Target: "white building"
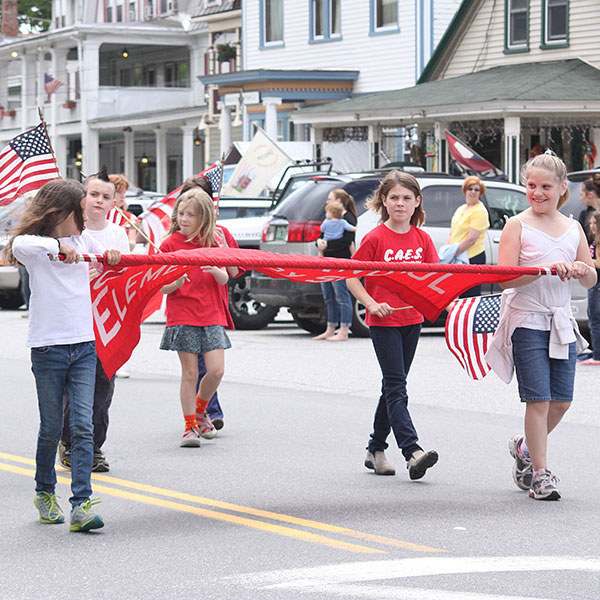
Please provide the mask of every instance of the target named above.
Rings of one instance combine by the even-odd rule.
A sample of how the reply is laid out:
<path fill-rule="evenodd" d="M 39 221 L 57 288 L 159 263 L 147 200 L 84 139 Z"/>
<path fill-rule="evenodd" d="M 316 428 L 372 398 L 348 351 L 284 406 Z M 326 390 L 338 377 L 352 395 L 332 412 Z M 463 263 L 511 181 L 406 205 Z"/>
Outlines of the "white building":
<path fill-rule="evenodd" d="M 460 0 L 312 0 L 305 2 L 286 0 L 242 0 L 242 71 L 202 77 L 203 83 L 218 91 L 225 107 L 243 112 L 244 139 L 251 139 L 255 126 L 262 126 L 272 138 L 281 141 L 300 141 L 315 138 L 311 124 L 293 125 L 292 116 L 297 109 L 349 98 L 366 93 L 400 88 L 414 85 L 460 3 Z M 362 149 L 360 156 L 354 156 L 356 167 L 369 167 L 367 130 L 361 126 L 323 132 L 325 142 L 356 142 Z M 404 138 L 394 129 L 395 144 Z M 323 139 L 312 139 L 319 148 Z M 403 150 L 394 147 L 394 158 Z M 323 153 L 335 154 L 331 147 Z"/>
<path fill-rule="evenodd" d="M 198 136 L 197 127 L 208 106 L 199 76 L 211 71 L 223 70 L 224 65 L 210 66 L 210 61 L 216 62 L 216 54 L 209 48 L 210 40 L 207 25 L 192 22 L 190 12 L 197 14 L 209 9 L 214 0 L 179 1 L 179 11 L 174 0 L 105 0 L 99 3 L 88 0 L 54 0 L 52 24 L 48 32 L 38 35 L 4 38 L 0 45 L 0 106 L 4 107 L 4 115 L 0 122 L 0 143 L 5 143 L 20 132 L 39 123 L 38 107 L 42 108 L 61 173 L 71 177 L 94 172 L 105 162 L 113 172 L 124 172 L 128 179 L 141 187 L 165 193 L 187 176 L 202 169 L 205 142 Z M 46 75 L 63 83 L 50 97 L 45 90 Z M 235 32 L 222 35 L 221 41 L 235 44 L 240 38 Z M 236 68 L 234 59 L 227 61 L 227 68 Z"/>

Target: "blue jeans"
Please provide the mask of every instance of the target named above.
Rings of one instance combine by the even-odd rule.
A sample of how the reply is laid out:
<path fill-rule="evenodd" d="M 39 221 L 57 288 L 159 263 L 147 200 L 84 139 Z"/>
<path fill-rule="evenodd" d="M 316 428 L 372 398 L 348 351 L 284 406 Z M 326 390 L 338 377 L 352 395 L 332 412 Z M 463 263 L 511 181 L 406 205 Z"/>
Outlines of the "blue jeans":
<path fill-rule="evenodd" d="M 211 420 L 219 418 L 223 419 L 224 415 L 218 399 L 218 394 L 216 391 L 209 402 L 207 409 L 207 413 Z M 198 377 L 196 391 L 198 391 L 201 380 L 207 372 L 204 360 L 203 355 L 199 353 L 198 358 Z"/>
<path fill-rule="evenodd" d="M 406 386 L 406 379 L 416 350 L 421 328 L 420 324 L 401 327 L 390 327 L 370 326 L 370 335 L 383 376 L 381 394 L 375 413 L 373 429 L 367 449 L 372 452 L 385 450 L 388 446 L 386 440 L 391 430 L 406 460 L 408 460 L 416 450 L 422 450 L 418 443 L 418 436 L 408 410 L 408 398 Z"/>
<path fill-rule="evenodd" d="M 352 322 L 352 316 L 353 310 L 351 296 L 346 284 L 345 279 L 331 282 L 324 282 L 320 284 L 327 310 L 327 323 L 336 327 L 338 323 L 342 326 L 350 326 Z"/>
<path fill-rule="evenodd" d="M 592 348 L 593 350 L 593 359 L 600 360 L 600 280 L 595 286 L 588 290 L 588 318 Z"/>
<path fill-rule="evenodd" d="M 63 391 L 68 395 L 70 407 L 70 423 L 72 435 L 72 445 L 71 466 L 72 478 L 70 503 L 75 506 L 87 500 L 91 495 L 91 475 L 93 459 L 93 408 L 96 365 L 96 351 L 94 341 L 80 343 L 40 347 L 31 349 L 32 370 L 35 377 L 40 416 L 40 420 L 36 456 L 36 491 L 55 492 L 56 481 L 55 462 L 58 442 L 61 436 L 63 421 Z"/>
<path fill-rule="evenodd" d="M 576 361 L 576 345 L 574 341 L 569 346 L 568 359 L 555 359 L 549 357 L 549 349 L 550 331 L 537 330 L 520 327 L 515 329 L 512 335 L 513 353 L 514 364 L 517 377 L 520 397 L 522 402 L 534 402 L 551 401 L 570 402 L 573 397 L 574 381 Z"/>

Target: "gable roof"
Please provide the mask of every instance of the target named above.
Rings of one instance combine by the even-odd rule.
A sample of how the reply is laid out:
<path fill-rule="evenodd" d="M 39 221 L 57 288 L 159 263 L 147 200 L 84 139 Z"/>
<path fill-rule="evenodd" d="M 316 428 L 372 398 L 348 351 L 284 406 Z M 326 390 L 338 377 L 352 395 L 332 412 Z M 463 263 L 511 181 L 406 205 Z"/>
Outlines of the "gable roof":
<path fill-rule="evenodd" d="M 417 83 L 423 83 L 434 79 L 439 67 L 447 62 L 447 57 L 455 48 L 467 29 L 484 0 L 463 0 L 459 8 L 453 18 L 420 76 Z"/>
<path fill-rule="evenodd" d="M 501 66 L 457 77 L 421 83 L 409 88 L 361 95 L 352 98 L 303 109 L 295 113 L 301 116 L 319 113 L 323 115 L 360 114 L 360 119 L 378 115 L 391 116 L 391 111 L 412 111 L 416 114 L 424 114 L 427 107 L 456 107 L 456 112 L 469 105 L 504 104 L 515 102 L 520 105 L 553 102 L 576 102 L 584 110 L 586 103 L 597 102 L 600 97 L 600 70 L 579 59 L 562 60 Z"/>

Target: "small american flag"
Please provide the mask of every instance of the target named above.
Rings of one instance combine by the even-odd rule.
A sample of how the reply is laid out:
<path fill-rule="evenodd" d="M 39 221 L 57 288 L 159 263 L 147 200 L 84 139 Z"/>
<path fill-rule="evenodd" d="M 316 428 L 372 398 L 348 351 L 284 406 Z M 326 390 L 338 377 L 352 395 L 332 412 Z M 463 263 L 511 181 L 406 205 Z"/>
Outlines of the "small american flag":
<path fill-rule="evenodd" d="M 158 246 L 166 234 L 170 226 L 172 213 L 175 202 L 183 186 L 180 186 L 171 192 L 161 200 L 155 202 L 140 216 L 142 229 L 152 243 Z M 213 192 L 213 202 L 217 202 L 220 190 L 221 176 L 221 167 L 220 163 L 215 163 L 198 174 L 207 178 L 211 184 Z M 153 248 L 151 244 L 149 248 L 149 253 L 153 253 Z"/>
<path fill-rule="evenodd" d="M 501 294 L 466 298 L 457 300 L 449 310 L 448 317 L 446 321 L 446 340 L 448 348 L 471 377 L 476 380 L 481 379 L 491 370 L 485 359 L 485 355 L 490 341 L 498 325 L 501 299 Z"/>
<path fill-rule="evenodd" d="M 220 194 L 221 176 L 222 167 L 221 167 L 220 163 L 215 163 L 200 173 L 200 175 L 206 177 L 211 184 L 213 200 L 217 200 Z"/>
<path fill-rule="evenodd" d="M 61 177 L 47 138 L 44 123 L 40 123 L 37 127 L 21 134 L 12 139 L 5 147 L 0 154 L 0 206 L 7 205 L 11 203 L 24 193 L 41 188 L 47 182 Z"/>
<path fill-rule="evenodd" d="M 52 77 L 45 73 L 45 90 L 47 94 L 49 100 L 51 95 L 56 92 L 58 88 L 64 84 L 60 81 Z"/>

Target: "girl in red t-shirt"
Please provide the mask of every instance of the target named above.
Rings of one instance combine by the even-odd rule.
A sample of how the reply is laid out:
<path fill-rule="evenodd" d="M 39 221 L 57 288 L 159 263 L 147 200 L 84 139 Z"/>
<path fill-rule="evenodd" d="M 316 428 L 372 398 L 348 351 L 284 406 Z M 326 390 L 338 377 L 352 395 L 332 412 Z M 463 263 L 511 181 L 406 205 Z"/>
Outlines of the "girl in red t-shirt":
<path fill-rule="evenodd" d="M 160 349 L 177 351 L 182 370 L 180 396 L 185 422 L 185 430 L 179 446 L 186 447 L 200 447 L 200 436 L 197 418 L 208 420 L 206 408 L 210 399 L 216 391 L 224 373 L 224 350 L 232 346 L 224 328 L 233 326 L 227 303 L 227 295 L 223 293 L 223 287 L 227 285 L 228 279 L 237 275 L 238 268 L 223 268 L 206 266 L 189 270 L 185 276 L 162 288 L 163 293 L 168 294 L 166 305 L 166 328 L 160 345 Z M 213 202 L 206 192 L 195 188 L 181 195 L 175 203 L 169 235 L 159 247 L 162 252 L 209 247 L 220 245 Z M 207 371 L 201 380 L 197 395 L 198 357 L 202 353 Z"/>
<path fill-rule="evenodd" d="M 347 280 L 349 291 L 368 309 L 366 322 L 370 329 L 370 335 L 382 373 L 382 391 L 375 413 L 373 430 L 367 449 L 365 465 L 379 475 L 395 475 L 395 469 L 386 459 L 384 451 L 388 446 L 386 440 L 391 430 L 406 460 L 410 478 L 414 480 L 423 477 L 427 469 L 438 461 L 438 453 L 432 450 L 425 453 L 418 443 L 418 436 L 409 413 L 406 380 L 418 343 L 423 317 L 417 310 L 407 305 L 401 298 L 378 283 L 377 278 L 367 276 L 365 287 L 358 278 Z M 384 178 L 372 199 L 367 202 L 368 208 L 380 215 L 382 223 L 364 237 L 353 259 L 369 261 L 435 263 L 439 259 L 431 237 L 420 229 L 425 217 L 422 205 L 422 195 L 419 184 L 413 176 L 399 171 L 392 171 Z"/>

